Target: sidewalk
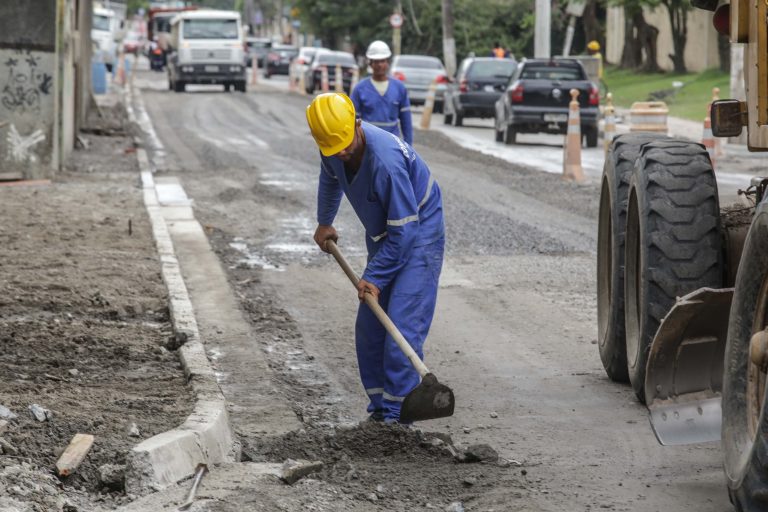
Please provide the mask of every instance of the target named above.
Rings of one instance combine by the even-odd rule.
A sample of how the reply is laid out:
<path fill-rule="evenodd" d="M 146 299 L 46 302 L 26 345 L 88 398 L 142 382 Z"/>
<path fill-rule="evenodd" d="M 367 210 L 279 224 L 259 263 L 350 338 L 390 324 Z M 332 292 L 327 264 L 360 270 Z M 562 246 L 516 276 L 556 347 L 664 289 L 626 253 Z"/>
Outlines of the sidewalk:
<path fill-rule="evenodd" d="M 0 510 L 60 510 L 67 504 L 77 510 L 95 510 L 94 497 L 110 508 L 132 499 L 121 495 L 127 454 L 136 443 L 182 424 L 191 412 L 194 398 L 181 368 L 168 308 L 169 297 L 160 274 L 161 265 L 139 184 L 136 151 L 118 109 L 104 105 L 102 119 L 93 119 L 82 137 L 87 146 L 76 151 L 66 169 L 47 183 L 0 182 L 0 277 L 0 431 Z M 94 434 L 95 444 L 75 473 L 60 482 L 53 474 L 58 457 L 76 433 Z M 51 412 L 40 421 L 34 418 L 27 408 L 34 403 Z"/>

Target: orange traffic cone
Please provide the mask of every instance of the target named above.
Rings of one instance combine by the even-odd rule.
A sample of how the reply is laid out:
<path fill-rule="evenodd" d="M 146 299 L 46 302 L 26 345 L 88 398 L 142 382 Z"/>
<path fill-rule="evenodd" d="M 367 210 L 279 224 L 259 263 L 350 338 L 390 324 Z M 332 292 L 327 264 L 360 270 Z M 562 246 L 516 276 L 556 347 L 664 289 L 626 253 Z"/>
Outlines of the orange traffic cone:
<path fill-rule="evenodd" d="M 428 130 L 430 127 L 431 119 L 434 107 L 435 96 L 436 96 L 437 81 L 433 80 L 429 87 L 424 106 L 422 114 L 420 127 L 425 130 Z"/>
<path fill-rule="evenodd" d="M 343 74 L 341 65 L 337 64 L 335 67 L 335 92 L 344 92 L 343 85 Z"/>
<path fill-rule="evenodd" d="M 612 93 L 608 93 L 606 97 L 606 105 L 604 111 L 604 128 L 603 132 L 604 148 L 606 155 L 615 136 L 615 132 L 616 128 L 615 123 L 615 110 L 612 101 Z"/>
<path fill-rule="evenodd" d="M 323 93 L 325 93 L 329 92 L 329 81 L 328 70 L 327 66 L 322 66 L 321 71 L 321 89 Z"/>
<path fill-rule="evenodd" d="M 252 57 L 252 74 L 251 78 L 250 85 L 256 85 L 258 81 L 257 74 L 258 76 L 258 71 L 259 67 L 258 62 L 258 58 L 256 54 L 254 53 Z"/>
<path fill-rule="evenodd" d="M 115 81 L 120 85 L 125 85 L 125 53 L 121 52 L 118 57 L 118 61 L 117 68 L 115 76 Z"/>
<path fill-rule="evenodd" d="M 289 92 L 295 92 L 296 88 L 296 83 L 294 75 L 294 71 L 293 67 L 289 64 L 289 74 L 288 78 L 289 82 Z"/>
<path fill-rule="evenodd" d="M 584 180 L 583 171 L 581 161 L 581 150 L 582 140 L 580 126 L 580 115 L 578 99 L 579 91 L 572 88 L 570 92 L 572 99 L 569 105 L 569 112 L 567 124 L 567 133 L 565 138 L 564 149 L 563 172 L 562 179 L 569 180 L 580 182 Z"/>
<path fill-rule="evenodd" d="M 702 143 L 706 148 L 710 158 L 713 167 L 714 169 L 715 163 L 715 139 L 713 135 L 711 127 L 711 122 L 710 113 L 711 103 L 707 109 L 707 114 L 704 120 L 704 126 L 703 130 Z"/>
<path fill-rule="evenodd" d="M 299 73 L 298 82 L 297 86 L 299 94 L 303 96 L 307 94 L 305 77 L 304 73 Z"/>

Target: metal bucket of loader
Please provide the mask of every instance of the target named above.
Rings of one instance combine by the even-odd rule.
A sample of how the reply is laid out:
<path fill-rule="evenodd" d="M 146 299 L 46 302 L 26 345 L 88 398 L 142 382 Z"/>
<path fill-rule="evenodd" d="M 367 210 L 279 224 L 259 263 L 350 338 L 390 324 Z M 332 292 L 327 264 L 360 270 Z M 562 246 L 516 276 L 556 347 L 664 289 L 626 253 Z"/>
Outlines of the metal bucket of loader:
<path fill-rule="evenodd" d="M 662 321 L 651 345 L 646 371 L 645 392 L 652 427 L 659 442 L 663 445 L 675 445 L 721 440 L 721 398 L 724 356 L 733 288 L 720 289 L 702 288 L 680 298 Z"/>

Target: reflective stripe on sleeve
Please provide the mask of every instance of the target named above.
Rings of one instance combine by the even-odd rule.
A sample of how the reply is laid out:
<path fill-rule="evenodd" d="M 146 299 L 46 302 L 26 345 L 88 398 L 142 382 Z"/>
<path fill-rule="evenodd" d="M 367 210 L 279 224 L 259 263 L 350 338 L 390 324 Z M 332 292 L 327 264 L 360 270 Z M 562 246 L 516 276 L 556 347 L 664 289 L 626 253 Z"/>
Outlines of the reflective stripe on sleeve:
<path fill-rule="evenodd" d="M 402 226 L 406 224 L 411 222 L 418 221 L 419 219 L 418 215 L 413 215 L 401 219 L 393 220 L 387 220 L 387 226 Z"/>
<path fill-rule="evenodd" d="M 408 107 L 404 107 L 400 109 L 400 112 L 404 112 L 412 110 L 411 109 L 411 108 L 409 105 Z"/>
<path fill-rule="evenodd" d="M 433 188 L 435 182 L 435 178 L 431 175 L 430 175 L 425 194 L 423 198 L 419 204 L 418 203 L 418 207 L 420 210 L 425 203 L 426 203 L 429 198 L 431 193 L 431 189 Z"/>
<path fill-rule="evenodd" d="M 386 237 L 388 233 L 386 231 L 376 236 L 371 236 L 371 239 L 375 242 L 377 242 Z"/>
<path fill-rule="evenodd" d="M 379 387 L 380 388 L 369 388 L 365 390 L 368 395 L 372 395 L 381 394 L 384 392 L 383 388 Z"/>
<path fill-rule="evenodd" d="M 386 392 L 383 392 L 383 399 L 396 402 L 403 402 L 405 399 L 405 397 L 400 397 L 392 395 Z"/>
<path fill-rule="evenodd" d="M 380 127 L 386 127 L 395 126 L 399 123 L 397 122 L 399 121 L 385 122 L 367 121 L 371 124 Z"/>

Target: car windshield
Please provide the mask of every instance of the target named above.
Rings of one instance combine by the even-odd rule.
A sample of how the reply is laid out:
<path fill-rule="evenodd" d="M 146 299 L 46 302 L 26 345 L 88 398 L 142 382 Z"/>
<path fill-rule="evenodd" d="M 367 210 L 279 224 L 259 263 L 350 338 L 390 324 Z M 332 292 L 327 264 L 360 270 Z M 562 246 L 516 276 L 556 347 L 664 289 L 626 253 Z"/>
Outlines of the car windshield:
<path fill-rule="evenodd" d="M 317 64 L 339 64 L 349 66 L 354 66 L 355 62 L 353 57 L 351 54 L 341 53 L 324 53 L 317 56 Z"/>
<path fill-rule="evenodd" d="M 159 15 L 154 17 L 152 21 L 154 28 L 154 33 L 170 33 L 170 22 L 173 16 L 171 15 L 167 15 L 159 16 Z"/>
<path fill-rule="evenodd" d="M 562 80 L 581 80 L 585 79 L 581 69 L 574 67 L 552 66 L 526 66 L 522 71 L 520 77 L 522 79 Z"/>
<path fill-rule="evenodd" d="M 273 51 L 277 53 L 282 57 L 286 58 L 291 58 L 297 55 L 298 51 L 296 49 L 292 48 L 273 48 Z"/>
<path fill-rule="evenodd" d="M 443 69 L 442 63 L 437 59 L 429 57 L 406 56 L 402 56 L 397 59 L 396 66 L 400 67 L 411 68 L 434 69 Z"/>
<path fill-rule="evenodd" d="M 516 62 L 508 59 L 497 59 L 499 60 L 476 61 L 471 67 L 468 74 L 473 78 L 482 78 L 495 77 L 499 78 L 508 77 L 513 73 L 516 67 Z"/>
<path fill-rule="evenodd" d="M 238 21 L 235 19 L 185 19 L 183 27 L 183 34 L 186 39 L 238 39 Z"/>
<path fill-rule="evenodd" d="M 110 30 L 110 17 L 102 15 L 93 15 L 93 30 L 108 31 Z"/>
<path fill-rule="evenodd" d="M 267 41 L 256 41 L 250 40 L 246 43 L 249 48 L 258 49 L 265 49 L 270 47 L 271 43 Z"/>

